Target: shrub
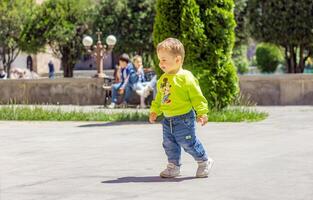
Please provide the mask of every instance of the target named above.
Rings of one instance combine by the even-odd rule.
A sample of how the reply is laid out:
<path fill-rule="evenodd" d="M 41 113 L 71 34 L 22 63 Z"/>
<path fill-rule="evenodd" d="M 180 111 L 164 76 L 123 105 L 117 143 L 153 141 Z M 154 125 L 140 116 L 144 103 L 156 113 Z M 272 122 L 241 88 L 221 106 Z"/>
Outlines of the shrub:
<path fill-rule="evenodd" d="M 270 73 L 276 72 L 275 71 L 279 63 L 283 61 L 283 56 L 281 50 L 276 46 L 272 44 L 266 43 L 262 43 L 258 45 L 256 51 L 256 56 L 257 66 L 261 72 Z"/>

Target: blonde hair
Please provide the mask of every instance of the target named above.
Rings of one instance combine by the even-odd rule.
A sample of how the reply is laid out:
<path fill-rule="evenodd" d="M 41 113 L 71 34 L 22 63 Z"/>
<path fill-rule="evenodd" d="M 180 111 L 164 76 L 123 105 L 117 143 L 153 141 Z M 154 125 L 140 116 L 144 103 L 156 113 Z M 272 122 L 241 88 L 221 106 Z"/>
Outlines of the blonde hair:
<path fill-rule="evenodd" d="M 181 56 L 182 60 L 182 62 L 184 61 L 185 53 L 184 47 L 183 45 L 178 39 L 174 38 L 168 38 L 164 40 L 157 45 L 157 51 L 162 50 L 166 50 L 175 55 L 176 56 Z"/>
<path fill-rule="evenodd" d="M 142 57 L 139 55 L 137 55 L 133 57 L 133 62 L 135 62 L 135 61 L 140 59 L 142 62 Z"/>

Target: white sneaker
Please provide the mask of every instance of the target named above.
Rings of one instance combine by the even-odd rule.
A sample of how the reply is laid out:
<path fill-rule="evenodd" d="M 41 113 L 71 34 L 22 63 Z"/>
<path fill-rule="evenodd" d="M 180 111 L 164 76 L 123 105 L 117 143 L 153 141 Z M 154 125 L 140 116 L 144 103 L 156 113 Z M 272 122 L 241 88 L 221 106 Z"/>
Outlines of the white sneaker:
<path fill-rule="evenodd" d="M 175 165 L 172 163 L 168 163 L 167 168 L 160 173 L 160 177 L 165 178 L 173 178 L 179 176 L 180 172 L 180 167 Z"/>
<path fill-rule="evenodd" d="M 144 90 L 136 90 L 136 92 L 139 96 L 143 96 L 144 94 Z"/>
<path fill-rule="evenodd" d="M 204 178 L 208 177 L 209 174 L 213 166 L 214 162 L 214 160 L 212 159 L 208 159 L 208 161 L 199 161 L 198 164 L 198 168 L 196 173 L 196 177 L 200 178 Z"/>
<path fill-rule="evenodd" d="M 143 93 L 143 95 L 145 98 L 149 96 L 149 95 L 152 90 L 152 89 L 148 84 L 145 88 L 144 86 Z"/>
<path fill-rule="evenodd" d="M 112 102 L 111 104 L 107 106 L 107 107 L 111 109 L 115 108 L 116 104 Z"/>

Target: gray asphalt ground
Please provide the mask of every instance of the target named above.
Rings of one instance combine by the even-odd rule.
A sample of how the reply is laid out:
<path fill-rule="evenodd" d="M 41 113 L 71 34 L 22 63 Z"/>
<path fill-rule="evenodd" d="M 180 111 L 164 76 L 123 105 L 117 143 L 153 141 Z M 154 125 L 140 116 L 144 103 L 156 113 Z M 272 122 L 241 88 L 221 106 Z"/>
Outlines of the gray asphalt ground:
<path fill-rule="evenodd" d="M 257 123 L 210 123 L 204 127 L 198 126 L 198 134 L 209 154 L 216 161 L 209 178 L 203 179 L 194 178 L 197 165 L 189 155 L 183 154 L 182 176 L 174 179 L 162 179 L 158 177 L 159 172 L 166 166 L 166 159 L 161 145 L 162 139 L 161 124 L 135 123 L 63 122 L 28 122 L 0 121 L 0 200 L 116 200 L 131 199 L 154 200 L 167 199 L 190 200 L 313 200 L 313 107 L 298 107 L 257 107 L 258 110 L 266 111 L 270 114 L 268 119 Z"/>

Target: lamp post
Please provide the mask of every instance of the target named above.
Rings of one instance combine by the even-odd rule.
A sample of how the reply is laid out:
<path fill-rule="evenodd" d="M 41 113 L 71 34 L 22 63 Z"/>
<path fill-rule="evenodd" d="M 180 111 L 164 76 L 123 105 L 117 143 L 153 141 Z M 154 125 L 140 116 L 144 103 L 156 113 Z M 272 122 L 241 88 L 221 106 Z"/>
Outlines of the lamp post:
<path fill-rule="evenodd" d="M 96 33 L 98 37 L 98 41 L 97 41 L 96 45 L 93 46 L 93 50 L 90 50 L 91 47 L 93 43 L 93 39 L 89 36 L 85 36 L 82 41 L 84 46 L 87 48 L 89 53 L 95 58 L 96 62 L 97 73 L 96 76 L 98 78 L 103 78 L 106 76 L 103 71 L 103 60 L 106 54 L 106 52 L 114 48 L 114 47 L 116 43 L 116 39 L 114 35 L 110 35 L 106 38 L 106 42 L 108 46 L 104 45 L 103 46 L 100 37 L 101 39 L 102 32 L 98 31 Z"/>

